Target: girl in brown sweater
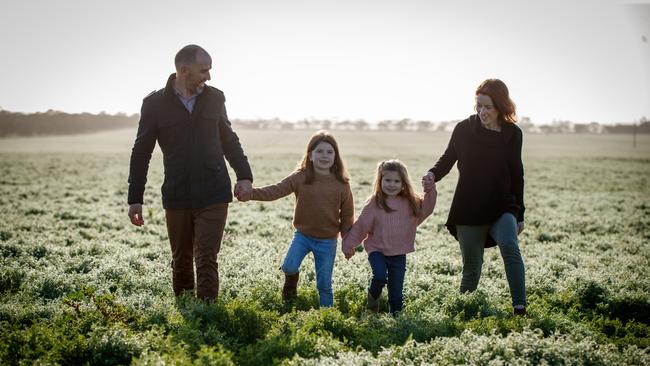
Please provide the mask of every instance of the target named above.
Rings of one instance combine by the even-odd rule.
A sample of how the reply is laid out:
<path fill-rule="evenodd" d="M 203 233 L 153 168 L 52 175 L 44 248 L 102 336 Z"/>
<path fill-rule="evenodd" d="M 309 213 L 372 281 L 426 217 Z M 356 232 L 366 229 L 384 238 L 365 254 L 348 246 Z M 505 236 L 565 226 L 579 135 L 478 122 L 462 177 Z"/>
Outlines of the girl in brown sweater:
<path fill-rule="evenodd" d="M 353 199 L 349 183 L 349 175 L 340 156 L 338 145 L 333 135 L 326 131 L 317 131 L 309 140 L 305 154 L 294 172 L 276 184 L 253 189 L 251 194 L 238 197 L 240 201 L 254 200 L 271 201 L 287 196 L 292 193 L 296 196 L 293 224 L 296 229 L 293 240 L 288 250 L 281 268 L 285 274 L 285 281 L 282 291 L 282 300 L 287 300 L 296 296 L 300 265 L 307 254 L 311 252 L 314 256 L 317 286 L 321 307 L 333 307 L 332 275 L 338 235 L 347 233 L 353 223 L 354 209 Z"/>

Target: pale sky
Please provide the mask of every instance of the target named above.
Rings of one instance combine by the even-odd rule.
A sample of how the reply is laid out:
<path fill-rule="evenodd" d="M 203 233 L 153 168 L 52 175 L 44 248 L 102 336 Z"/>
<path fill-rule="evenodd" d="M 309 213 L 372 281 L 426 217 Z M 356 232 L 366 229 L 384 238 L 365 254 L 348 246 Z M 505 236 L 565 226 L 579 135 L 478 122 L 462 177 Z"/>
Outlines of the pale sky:
<path fill-rule="evenodd" d="M 359 119 L 370 121 L 405 118 L 440 121 L 464 118 L 472 113 L 474 89 L 486 78 L 497 77 L 507 83 L 520 116 L 529 116 L 536 124 L 560 120 L 608 123 L 637 121 L 643 116 L 650 118 L 650 1 L 595 0 L 493 1 L 380 0 L 368 1 L 342 0 L 313 1 L 305 0 L 160 1 L 24 0 L 0 3 L 1 88 L 0 108 L 11 111 L 32 112 L 53 109 L 68 112 L 139 113 L 142 98 L 153 90 L 162 88 L 173 67 L 173 56 L 184 45 L 194 43 L 203 46 L 213 57 L 212 85 L 225 91 L 230 118 L 278 118 L 294 121 L 304 118 Z"/>

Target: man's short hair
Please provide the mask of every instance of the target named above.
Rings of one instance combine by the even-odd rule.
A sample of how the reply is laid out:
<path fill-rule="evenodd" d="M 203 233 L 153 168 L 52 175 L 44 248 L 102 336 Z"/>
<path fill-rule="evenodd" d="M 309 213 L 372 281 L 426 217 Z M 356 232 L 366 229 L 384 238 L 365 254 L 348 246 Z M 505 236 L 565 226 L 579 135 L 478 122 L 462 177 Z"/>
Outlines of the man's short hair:
<path fill-rule="evenodd" d="M 197 45 L 192 44 L 183 47 L 182 49 L 178 51 L 175 57 L 175 66 L 178 71 L 182 65 L 189 65 L 194 64 L 197 60 L 197 56 L 199 52 L 202 52 L 209 56 L 209 54 L 201 47 Z"/>

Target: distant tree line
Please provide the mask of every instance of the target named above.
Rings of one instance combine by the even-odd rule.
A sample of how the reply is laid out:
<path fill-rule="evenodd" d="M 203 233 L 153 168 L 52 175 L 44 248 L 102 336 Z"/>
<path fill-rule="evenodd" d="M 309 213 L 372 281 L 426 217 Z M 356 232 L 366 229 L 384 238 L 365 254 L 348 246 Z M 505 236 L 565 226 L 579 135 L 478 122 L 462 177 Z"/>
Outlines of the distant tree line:
<path fill-rule="evenodd" d="M 28 114 L 12 112 L 0 109 L 0 137 L 15 136 L 61 135 L 88 133 L 116 129 L 136 127 L 139 119 L 139 114 L 128 115 L 123 113 L 111 115 L 105 113 L 93 114 L 88 113 L 74 114 L 50 110 L 46 112 Z M 301 129 L 312 130 L 317 129 L 363 131 L 408 131 L 431 132 L 450 132 L 460 120 L 433 122 L 425 120 L 400 119 L 394 120 L 383 120 L 376 123 L 371 123 L 362 119 L 337 121 L 326 119 L 305 119 L 294 122 L 283 121 L 277 118 L 271 119 L 235 119 L 231 121 L 236 129 L 265 129 L 286 130 Z M 596 122 L 586 123 L 574 123 L 570 121 L 554 121 L 549 124 L 535 124 L 527 117 L 521 117 L 518 125 L 526 133 L 591 133 L 650 134 L 650 122 L 644 116 L 636 124 L 622 123 L 610 125 L 600 124 Z"/>
<path fill-rule="evenodd" d="M 574 123 L 570 121 L 566 121 L 562 120 L 553 122 L 549 124 L 535 124 L 531 123 L 530 119 L 526 117 L 522 117 L 518 123 L 521 129 L 530 133 L 586 133 L 601 134 L 605 133 L 624 134 L 650 134 L 650 121 L 645 117 L 641 117 L 639 121 L 635 123 L 618 123 L 610 125 L 599 124 L 598 122 L 584 123 Z"/>
<path fill-rule="evenodd" d="M 272 129 L 281 130 L 304 129 L 322 129 L 362 131 L 374 130 L 381 131 L 407 131 L 438 132 L 451 131 L 460 120 L 434 122 L 423 120 L 402 119 L 396 120 L 383 120 L 376 123 L 370 123 L 362 119 L 354 120 L 333 121 L 326 119 L 304 119 L 294 123 L 275 119 L 235 119 L 231 121 L 236 128 L 253 129 Z M 549 124 L 535 124 L 527 117 L 521 117 L 518 125 L 526 133 L 589 133 L 600 134 L 605 133 L 628 134 L 650 134 L 650 122 L 644 116 L 636 123 L 619 123 L 611 125 L 600 124 L 596 122 L 586 123 L 574 123 L 570 121 L 554 121 Z"/>
<path fill-rule="evenodd" d="M 105 113 L 93 114 L 88 113 L 72 114 L 51 110 L 41 113 L 32 113 L 28 114 L 12 112 L 0 109 L 0 137 L 17 136 L 62 135 L 78 134 L 95 132 L 123 128 L 131 128 L 137 126 L 139 116 L 136 114 L 130 116 L 123 113 L 111 115 Z"/>
<path fill-rule="evenodd" d="M 415 121 L 410 119 L 390 120 L 383 120 L 376 123 L 371 123 L 362 119 L 352 120 L 334 121 L 326 119 L 304 119 L 292 123 L 275 118 L 273 119 L 257 119 L 253 120 L 239 119 L 232 120 L 233 125 L 237 128 L 266 129 L 278 129 L 282 130 L 301 129 L 315 129 L 365 131 L 371 130 L 388 131 L 444 131 L 449 130 L 459 121 L 439 122 L 435 123 L 428 121 Z"/>

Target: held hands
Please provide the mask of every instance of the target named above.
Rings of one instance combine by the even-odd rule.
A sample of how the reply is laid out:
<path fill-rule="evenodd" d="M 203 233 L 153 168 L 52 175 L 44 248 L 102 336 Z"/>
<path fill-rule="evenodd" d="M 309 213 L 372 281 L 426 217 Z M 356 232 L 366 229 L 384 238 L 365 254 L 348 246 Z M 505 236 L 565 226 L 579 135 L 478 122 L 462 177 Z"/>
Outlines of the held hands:
<path fill-rule="evenodd" d="M 435 178 L 433 173 L 432 172 L 428 172 L 425 176 L 422 177 L 422 186 L 424 193 L 428 193 L 435 189 Z"/>
<path fill-rule="evenodd" d="M 344 246 L 343 250 L 346 260 L 348 260 L 354 256 L 355 252 L 355 248 L 349 249 L 346 250 Z M 349 230 L 344 233 L 343 231 L 341 234 L 343 240 L 344 242 L 346 238 L 350 232 Z"/>
<path fill-rule="evenodd" d="M 344 247 L 343 250 L 344 255 L 346 259 L 346 260 L 350 260 L 356 253 L 357 251 L 361 251 L 362 249 L 363 248 L 359 245 L 356 245 L 358 246 L 352 248 L 348 248 Z"/>
<path fill-rule="evenodd" d="M 242 202 L 246 202 L 252 198 L 252 192 L 253 190 L 251 181 L 246 179 L 237 181 L 235 185 L 234 190 L 234 194 L 237 199 Z"/>
<path fill-rule="evenodd" d="M 132 224 L 136 226 L 143 226 L 144 224 L 144 219 L 142 213 L 142 204 L 136 203 L 129 205 L 128 214 L 128 216 Z"/>

